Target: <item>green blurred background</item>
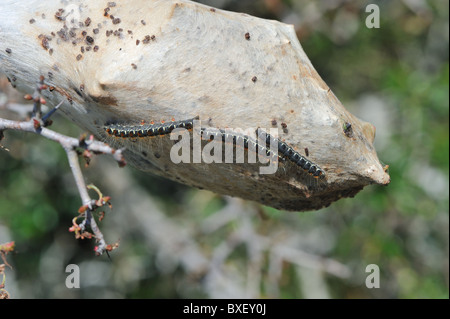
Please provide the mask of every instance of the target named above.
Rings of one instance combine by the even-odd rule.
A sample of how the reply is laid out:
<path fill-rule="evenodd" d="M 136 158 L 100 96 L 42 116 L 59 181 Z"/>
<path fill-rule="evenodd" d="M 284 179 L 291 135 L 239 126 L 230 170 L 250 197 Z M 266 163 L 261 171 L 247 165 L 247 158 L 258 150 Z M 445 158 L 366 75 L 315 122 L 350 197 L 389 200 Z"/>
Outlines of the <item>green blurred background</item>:
<path fill-rule="evenodd" d="M 316 69 L 348 110 L 377 127 L 376 147 L 380 159 L 390 166 L 391 183 L 388 187 L 368 186 L 353 199 L 344 199 L 318 212 L 288 213 L 234 198 L 227 198 L 140 173 L 131 167 L 121 169 L 107 156 L 95 157 L 90 167 L 84 170 L 87 181 L 95 184 L 112 197 L 113 209 L 100 225 L 108 242 L 120 241 L 120 248 L 111 253 L 111 258 L 93 256 L 94 241 L 76 239 L 67 231 L 81 203 L 63 150 L 55 143 L 21 132 L 7 132 L 3 145 L 11 151 L 0 150 L 0 243 L 15 240 L 17 252 L 7 257 L 14 270 L 7 269 L 6 288 L 14 298 L 357 298 L 449 298 L 449 292 L 449 46 L 448 1 L 375 1 L 380 8 L 381 24 L 379 29 L 368 29 L 365 25 L 367 1 L 262 0 L 258 1 L 204 0 L 207 5 L 294 24 L 303 47 Z M 65 288 L 65 267 L 72 263 L 81 266 L 81 289 Z M 381 274 L 380 289 L 368 289 L 365 284 L 368 264 L 378 264 Z M 77 137 L 82 131 L 61 117 L 56 117 L 53 129 Z M 21 95 L 16 95 L 3 83 L 0 89 L 0 105 L 4 103 L 7 95 L 10 101 L 22 102 Z M 0 116 L 11 118 L 15 116 L 0 108 Z"/>

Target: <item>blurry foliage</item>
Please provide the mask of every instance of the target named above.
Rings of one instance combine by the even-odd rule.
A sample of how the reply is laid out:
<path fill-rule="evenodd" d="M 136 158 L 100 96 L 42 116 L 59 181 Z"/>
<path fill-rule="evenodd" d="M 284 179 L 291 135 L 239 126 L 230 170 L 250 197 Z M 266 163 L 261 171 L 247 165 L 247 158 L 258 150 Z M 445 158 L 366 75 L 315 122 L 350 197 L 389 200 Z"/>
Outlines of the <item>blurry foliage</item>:
<path fill-rule="evenodd" d="M 295 24 L 302 46 L 319 73 L 342 102 L 358 116 L 375 124 L 378 129 L 376 144 L 380 159 L 389 164 L 392 183 L 387 187 L 369 186 L 353 199 L 344 199 L 321 211 L 295 214 L 282 212 L 268 207 L 261 207 L 259 215 L 251 217 L 253 226 L 259 234 L 272 236 L 273 229 L 293 231 L 305 237 L 301 250 L 337 260 L 350 267 L 353 272 L 347 280 L 325 274 L 328 297 L 340 298 L 448 298 L 449 250 L 448 198 L 449 184 L 449 121 L 448 1 L 379 1 L 381 16 L 381 29 L 368 29 L 364 26 L 366 1 L 307 1 L 298 0 L 232 1 L 205 1 L 207 4 Z M 8 131 L 4 143 L 11 152 L 0 151 L 0 243 L 15 240 L 17 253 L 7 259 L 14 267 L 17 288 L 8 289 L 12 296 L 52 298 L 57 297 L 121 297 L 138 298 L 211 297 L 201 286 L 201 277 L 187 276 L 179 266 L 164 272 L 153 247 L 148 247 L 143 234 L 127 225 L 126 212 L 113 211 L 105 218 L 103 229 L 106 237 L 116 240 L 114 231 L 107 229 L 127 228 L 121 239 L 121 248 L 112 254 L 112 263 L 106 258 L 94 256 L 92 242 L 76 241 L 67 230 L 80 204 L 64 152 L 60 146 L 29 134 Z M 226 206 L 226 201 L 219 196 L 144 174 L 128 167 L 135 177 L 135 184 L 145 187 L 166 215 L 181 223 L 199 224 Z M 61 279 L 67 263 L 94 265 L 103 272 L 101 278 L 78 291 L 60 293 L 47 273 L 49 263 L 61 264 Z M 284 263 L 279 285 L 279 298 L 305 298 L 304 280 L 294 264 Z M 208 253 L 220 244 L 240 225 L 230 224 L 198 239 L 198 244 Z M 114 187 L 97 174 L 95 167 L 111 160 L 98 156 L 86 171 L 86 179 L 100 187 L 106 195 Z M 225 263 L 234 265 L 236 272 L 247 273 L 249 255 L 244 247 L 238 245 Z M 381 288 L 369 290 L 364 285 L 367 264 L 378 264 L 381 270 Z M 80 135 L 80 130 L 58 117 L 52 129 L 74 136 Z M 269 255 L 264 256 L 261 297 L 272 297 L 267 280 Z M 243 203 L 244 207 L 256 207 L 251 203 Z M 120 222 L 114 222 L 118 214 L 122 215 Z M 123 200 L 113 197 L 112 203 Z"/>

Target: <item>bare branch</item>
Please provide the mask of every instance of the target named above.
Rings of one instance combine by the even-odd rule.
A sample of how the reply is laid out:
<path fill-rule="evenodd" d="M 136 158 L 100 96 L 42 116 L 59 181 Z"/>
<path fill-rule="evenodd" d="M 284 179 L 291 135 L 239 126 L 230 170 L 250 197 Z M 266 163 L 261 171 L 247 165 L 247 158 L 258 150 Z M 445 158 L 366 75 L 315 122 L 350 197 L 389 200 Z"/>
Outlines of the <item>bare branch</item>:
<path fill-rule="evenodd" d="M 83 238 L 90 235 L 86 230 L 88 225 L 92 231 L 98 244 L 96 248 L 96 254 L 100 255 L 105 251 L 109 251 L 117 247 L 118 244 L 111 245 L 107 245 L 93 215 L 94 210 L 108 203 L 109 197 L 103 197 L 99 191 L 99 200 L 92 200 L 89 195 L 79 163 L 79 149 L 83 149 L 85 158 L 89 158 L 91 153 L 100 154 L 111 154 L 121 167 L 126 164 L 122 154 L 124 150 L 117 150 L 104 143 L 94 140 L 93 135 L 88 139 L 84 136 L 78 139 L 58 133 L 45 127 L 52 124 L 50 118 L 58 109 L 62 105 L 62 101 L 54 108 L 42 117 L 42 104 L 46 104 L 46 100 L 42 96 L 42 90 L 46 90 L 48 87 L 44 82 L 44 77 L 41 76 L 39 83 L 32 96 L 26 94 L 25 99 L 34 101 L 31 121 L 14 121 L 0 118 L 0 142 L 4 137 L 4 131 L 9 130 L 16 130 L 34 133 L 60 144 L 66 152 L 70 167 L 76 183 L 82 201 L 81 216 L 85 219 L 78 225 L 72 225 L 71 230 L 76 231 L 76 238 Z"/>
<path fill-rule="evenodd" d="M 34 133 L 58 143 L 66 150 L 79 148 L 83 148 L 98 153 L 107 154 L 111 154 L 120 165 L 124 165 L 123 150 L 116 150 L 105 143 L 93 140 L 83 141 L 82 142 L 78 139 L 61 134 L 47 128 L 38 126 L 36 129 L 36 119 L 29 121 L 16 121 L 0 118 L 0 131 L 11 130 L 16 130 Z"/>

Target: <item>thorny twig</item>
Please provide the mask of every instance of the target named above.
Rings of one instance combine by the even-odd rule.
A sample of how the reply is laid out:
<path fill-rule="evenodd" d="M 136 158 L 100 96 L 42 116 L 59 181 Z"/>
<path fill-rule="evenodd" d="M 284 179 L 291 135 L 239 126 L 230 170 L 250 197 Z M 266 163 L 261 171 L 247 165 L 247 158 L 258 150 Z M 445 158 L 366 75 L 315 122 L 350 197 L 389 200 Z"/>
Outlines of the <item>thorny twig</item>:
<path fill-rule="evenodd" d="M 94 140 L 93 135 L 88 138 L 85 135 L 78 139 L 63 135 L 47 128 L 52 123 L 50 118 L 62 104 L 62 102 L 44 116 L 43 117 L 41 108 L 42 104 L 46 104 L 46 100 L 41 95 L 41 91 L 49 88 L 44 82 L 42 75 L 33 95 L 26 94 L 24 99 L 31 100 L 34 102 L 31 120 L 27 121 L 14 121 L 0 118 L 0 141 L 3 139 L 5 130 L 16 130 L 34 133 L 56 142 L 60 144 L 66 152 L 71 170 L 75 180 L 83 204 L 80 209 L 80 216 L 84 218 L 84 222 L 70 228 L 71 232 L 81 230 L 82 234 L 86 234 L 85 230 L 88 225 L 91 228 L 98 243 L 95 250 L 97 255 L 101 255 L 103 252 L 112 250 L 116 248 L 119 244 L 108 245 L 94 218 L 93 213 L 96 209 L 108 203 L 109 197 L 100 196 L 98 200 L 91 199 L 88 193 L 78 159 L 81 150 L 84 157 L 88 161 L 92 154 L 111 154 L 121 167 L 126 165 L 123 155 L 123 149 L 117 150 L 104 143 Z M 88 236 L 80 236 L 76 238 L 83 238 Z"/>

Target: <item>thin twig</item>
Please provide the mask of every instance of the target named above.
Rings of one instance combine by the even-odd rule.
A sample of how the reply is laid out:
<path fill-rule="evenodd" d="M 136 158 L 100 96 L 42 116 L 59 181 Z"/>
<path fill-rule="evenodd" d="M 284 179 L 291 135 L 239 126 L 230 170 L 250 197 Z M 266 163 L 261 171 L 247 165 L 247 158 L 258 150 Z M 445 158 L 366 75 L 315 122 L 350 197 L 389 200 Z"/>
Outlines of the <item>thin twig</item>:
<path fill-rule="evenodd" d="M 60 144 L 65 150 L 72 149 L 81 148 L 98 153 L 115 155 L 113 156 L 120 164 L 124 164 L 123 149 L 117 150 L 104 143 L 97 141 L 90 141 L 86 143 L 86 146 L 81 145 L 80 140 L 75 138 L 64 135 L 43 127 L 35 128 L 35 123 L 32 121 L 14 121 L 0 118 L 0 131 L 11 130 L 16 130 L 34 133 Z"/>
<path fill-rule="evenodd" d="M 109 248 L 92 214 L 93 210 L 98 207 L 95 200 L 90 199 L 79 163 L 79 157 L 76 149 L 81 148 L 92 152 L 106 154 L 111 154 L 121 167 L 125 165 L 125 161 L 123 157 L 123 149 L 117 150 L 104 143 L 91 139 L 87 140 L 83 139 L 78 139 L 61 134 L 39 125 L 35 117 L 30 121 L 14 121 L 0 118 L 0 132 L 7 130 L 16 130 L 34 133 L 56 142 L 60 144 L 66 152 L 71 170 L 75 180 L 83 205 L 88 208 L 84 211 L 85 221 L 79 225 L 83 232 L 86 226 L 89 225 L 94 234 L 99 245 L 96 248 L 96 253 L 100 255 Z"/>
<path fill-rule="evenodd" d="M 73 175 L 82 201 L 82 205 L 80 209 L 81 217 L 84 217 L 83 222 L 70 228 L 76 231 L 77 238 L 92 237 L 86 230 L 87 226 L 90 227 L 98 243 L 96 247 L 96 254 L 100 255 L 104 252 L 116 248 L 118 244 L 111 245 L 107 245 L 101 232 L 93 216 L 95 209 L 108 203 L 109 197 L 104 197 L 98 192 L 100 196 L 99 200 L 92 200 L 89 195 L 80 166 L 78 149 L 84 149 L 85 158 L 89 158 L 91 152 L 98 154 L 111 154 L 121 167 L 126 164 L 123 155 L 123 150 L 117 150 L 104 143 L 94 140 L 92 136 L 87 140 L 85 136 L 77 139 L 58 133 L 47 128 L 52 123 L 50 118 L 58 109 L 62 105 L 63 101 L 42 117 L 42 105 L 47 103 L 40 93 L 45 90 L 49 87 L 44 83 L 44 77 L 41 76 L 32 96 L 28 94 L 24 97 L 27 100 L 33 100 L 33 106 L 32 117 L 30 121 L 14 121 L 0 118 L 0 141 L 3 139 L 5 130 L 16 130 L 34 133 L 56 142 L 60 144 L 66 152 L 70 167 Z M 0 144 L 0 149 L 3 149 Z M 78 231 L 81 230 L 81 235 Z"/>
<path fill-rule="evenodd" d="M 106 249 L 107 245 L 105 241 L 102 233 L 97 225 L 92 213 L 94 209 L 95 201 L 92 200 L 89 195 L 87 189 L 82 173 L 79 162 L 78 154 L 71 148 L 66 149 L 66 151 L 69 162 L 80 196 L 82 200 L 83 206 L 87 206 L 88 208 L 85 212 L 85 219 L 82 224 L 79 225 L 82 231 L 84 231 L 86 227 L 86 224 L 88 224 L 93 232 L 97 241 L 99 245 L 96 249 L 96 253 L 101 255 Z"/>

